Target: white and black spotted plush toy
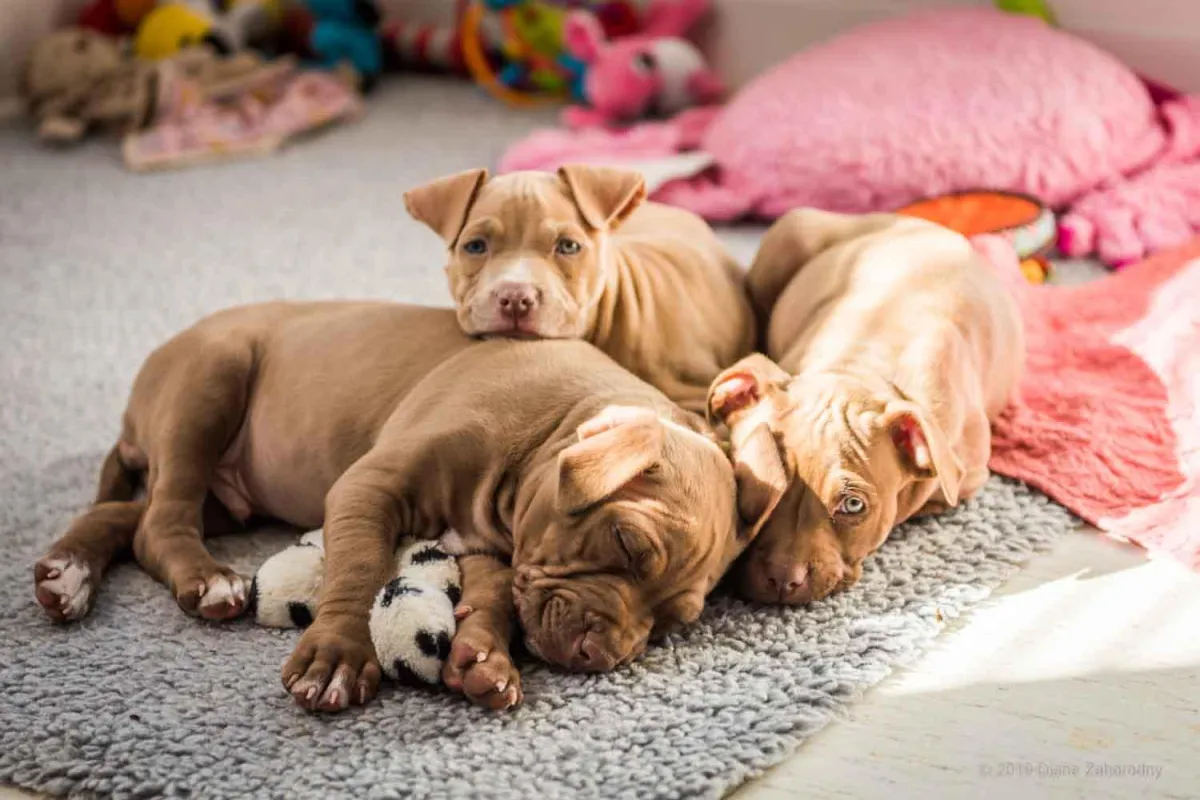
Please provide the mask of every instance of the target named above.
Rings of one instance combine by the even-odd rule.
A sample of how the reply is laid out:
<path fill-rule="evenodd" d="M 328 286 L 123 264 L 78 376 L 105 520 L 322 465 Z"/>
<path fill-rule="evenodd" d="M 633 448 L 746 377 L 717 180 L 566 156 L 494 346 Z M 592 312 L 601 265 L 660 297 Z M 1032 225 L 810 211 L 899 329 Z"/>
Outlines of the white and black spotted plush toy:
<path fill-rule="evenodd" d="M 445 544 L 436 540 L 404 540 L 397 548 L 393 577 L 374 599 L 369 622 L 372 638 L 385 675 L 407 685 L 440 684 L 442 666 L 448 656 L 456 625 L 454 610 L 461 596 L 461 579 L 457 561 Z M 263 626 L 283 628 L 308 626 L 314 619 L 325 572 L 322 530 L 306 533 L 297 544 L 277 553 L 261 565 L 252 583 L 250 604 L 256 621 Z"/>

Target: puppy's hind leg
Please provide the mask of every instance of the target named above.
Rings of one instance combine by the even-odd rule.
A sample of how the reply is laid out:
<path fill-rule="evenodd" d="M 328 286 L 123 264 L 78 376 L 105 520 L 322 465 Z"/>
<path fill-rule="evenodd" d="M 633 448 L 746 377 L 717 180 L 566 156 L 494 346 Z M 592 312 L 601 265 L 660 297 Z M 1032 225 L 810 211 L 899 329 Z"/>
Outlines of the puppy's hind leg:
<path fill-rule="evenodd" d="M 88 511 L 73 521 L 68 530 L 34 566 L 35 597 L 50 618 L 60 622 L 79 620 L 90 611 L 94 603 L 102 576 L 113 559 L 129 549 L 146 504 L 132 499 L 137 488 L 137 473 L 122 462 L 116 446 L 105 460 L 95 501 Z"/>
<path fill-rule="evenodd" d="M 172 360 L 172 369 L 163 372 L 147 391 L 151 423 L 146 450 L 149 463 L 148 506 L 132 543 L 135 556 L 144 569 L 169 587 L 185 613 L 213 620 L 231 619 L 242 613 L 248 600 L 248 582 L 231 569 L 215 561 L 203 543 L 205 502 L 219 459 L 234 440 L 243 421 L 254 365 L 253 350 L 247 341 L 210 340 L 188 342 L 188 350 L 164 355 Z"/>

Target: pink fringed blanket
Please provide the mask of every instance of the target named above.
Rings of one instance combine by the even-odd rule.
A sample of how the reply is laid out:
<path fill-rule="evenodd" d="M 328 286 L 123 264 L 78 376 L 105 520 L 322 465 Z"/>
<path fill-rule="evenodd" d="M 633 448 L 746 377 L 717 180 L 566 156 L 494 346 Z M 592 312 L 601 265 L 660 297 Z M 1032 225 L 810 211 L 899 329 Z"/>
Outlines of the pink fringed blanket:
<path fill-rule="evenodd" d="M 1013 281 L 1024 312 L 1029 350 L 1027 373 L 1019 397 L 995 427 L 992 470 L 1030 483 L 1109 534 L 1136 542 L 1151 551 L 1169 554 L 1200 570 L 1200 404 L 1200 239 L 1184 247 L 1163 253 L 1099 281 L 1075 287 L 1036 287 Z"/>

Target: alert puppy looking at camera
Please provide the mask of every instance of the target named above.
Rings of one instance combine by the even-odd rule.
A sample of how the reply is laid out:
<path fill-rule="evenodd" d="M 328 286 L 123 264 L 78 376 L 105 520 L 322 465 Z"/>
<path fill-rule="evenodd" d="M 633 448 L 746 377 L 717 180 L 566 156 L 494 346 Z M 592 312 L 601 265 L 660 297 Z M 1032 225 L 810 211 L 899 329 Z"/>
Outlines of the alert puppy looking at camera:
<path fill-rule="evenodd" d="M 860 577 L 863 560 L 881 545 L 895 525 L 917 514 L 941 511 L 976 493 L 988 477 L 990 425 L 1014 393 L 1024 365 L 1024 339 L 1018 308 L 995 268 L 979 256 L 965 237 L 927 221 L 889 215 L 852 216 L 800 208 L 783 217 L 767 232 L 747 280 L 751 297 L 767 321 L 766 356 L 750 355 L 717 378 L 710 399 L 710 411 L 729 425 L 734 441 L 765 422 L 775 434 L 788 471 L 789 489 L 737 570 L 741 591 L 754 600 L 803 604 L 850 585 Z"/>
<path fill-rule="evenodd" d="M 461 328 L 470 336 L 587 340 L 686 409 L 703 413 L 709 385 L 719 372 L 752 351 L 756 328 L 753 312 L 745 293 L 743 271 L 702 219 L 688 211 L 647 202 L 643 176 L 627 170 L 571 165 L 554 172 L 520 172 L 489 178 L 486 170 L 477 169 L 446 177 L 405 193 L 408 212 L 441 236 L 449 249 L 446 269 Z"/>

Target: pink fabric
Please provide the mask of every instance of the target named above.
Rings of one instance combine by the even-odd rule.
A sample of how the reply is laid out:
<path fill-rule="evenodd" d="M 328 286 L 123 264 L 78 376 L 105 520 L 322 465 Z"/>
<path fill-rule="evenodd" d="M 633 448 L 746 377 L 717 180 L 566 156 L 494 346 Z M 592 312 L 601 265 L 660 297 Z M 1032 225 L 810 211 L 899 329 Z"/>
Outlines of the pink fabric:
<path fill-rule="evenodd" d="M 1179 97 L 1161 87 L 1150 87 L 1113 58 L 1081 40 L 1030 17 L 977 8 L 925 12 L 861 27 L 799 54 L 752 82 L 719 114 L 638 126 L 625 131 L 541 132 L 512 148 L 500 169 L 552 169 L 564 160 L 619 159 L 636 147 L 638 157 L 662 156 L 694 147 L 710 152 L 718 163 L 712 174 L 664 185 L 655 197 L 720 221 L 749 216 L 772 218 L 799 204 L 852 212 L 891 210 L 924 196 L 965 189 L 1005 189 L 1032 194 L 1056 207 L 1080 200 L 1062 229 L 1062 246 L 1073 255 L 1097 254 L 1109 263 L 1125 263 L 1161 248 L 1180 244 L 1200 230 L 1195 179 L 1200 158 L 1200 97 Z"/>
<path fill-rule="evenodd" d="M 1074 287 L 1032 286 L 1014 277 L 1010 282 L 1022 307 L 1028 338 L 1028 368 L 1017 398 L 994 428 L 992 470 L 1031 483 L 1107 533 L 1179 559 L 1195 570 L 1200 564 L 1200 392 L 1200 239 L 1165 253 L 1097 282 Z M 1010 248 L 992 241 L 976 243 L 1012 276 L 1018 268 Z"/>
<path fill-rule="evenodd" d="M 1059 250 L 1070 256 L 1096 255 L 1106 263 L 1119 266 L 1139 260 L 1151 253 L 1184 244 L 1200 232 L 1200 97 L 1192 96 L 1168 102 L 1161 111 L 1169 135 L 1160 164 L 1128 179 L 1117 180 L 1081 199 L 1060 222 Z"/>

